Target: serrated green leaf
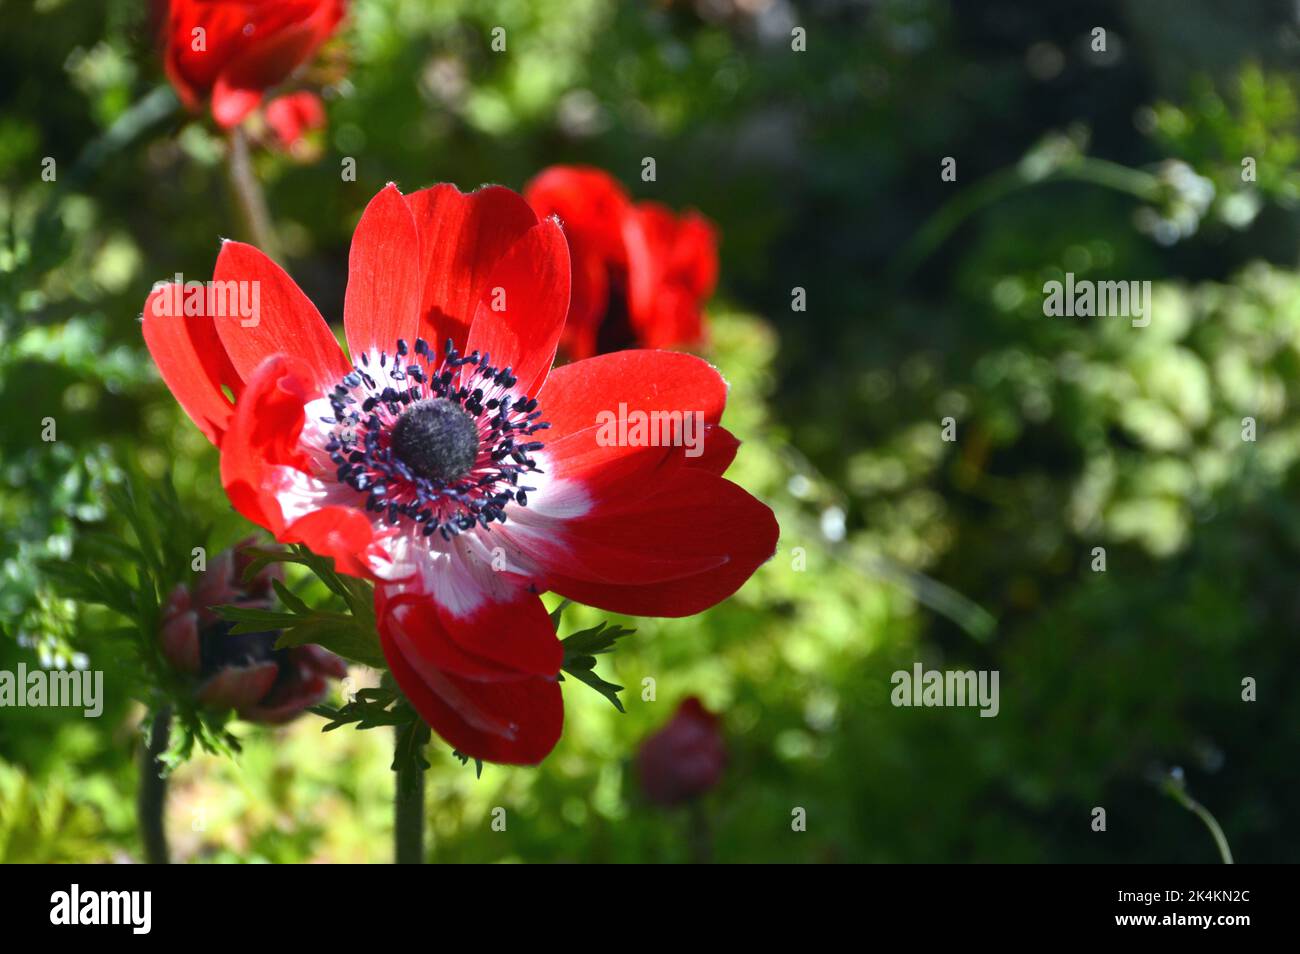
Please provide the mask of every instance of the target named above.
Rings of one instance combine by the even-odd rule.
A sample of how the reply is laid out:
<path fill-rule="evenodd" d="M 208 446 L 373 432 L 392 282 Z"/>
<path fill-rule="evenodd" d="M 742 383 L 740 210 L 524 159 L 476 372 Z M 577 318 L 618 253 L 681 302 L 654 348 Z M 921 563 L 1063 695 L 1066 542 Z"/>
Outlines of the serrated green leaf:
<path fill-rule="evenodd" d="M 309 644 L 316 644 L 348 660 L 378 669 L 386 669 L 386 662 L 374 630 L 348 615 L 318 612 L 306 617 L 298 616 L 292 618 L 292 622 L 283 626 L 276 648 L 287 648 Z"/>
<path fill-rule="evenodd" d="M 263 631 L 268 628 L 280 628 L 293 625 L 303 618 L 298 615 L 276 610 L 269 610 L 258 607 L 251 607 L 234 604 L 223 604 L 212 609 L 223 618 L 240 624 L 234 631 L 243 632 Z M 249 629 L 247 624 L 252 624 L 259 628 Z"/>
<path fill-rule="evenodd" d="M 359 730 L 385 725 L 402 725 L 416 717 L 409 707 L 394 704 L 397 700 L 396 693 L 384 687 L 362 689 L 349 701 L 341 707 L 322 705 L 314 706 L 310 710 L 330 721 L 321 731 L 331 731 L 344 725 L 355 725 Z"/>
<path fill-rule="evenodd" d="M 296 614 L 301 615 L 310 615 L 312 611 L 308 606 L 281 581 L 277 579 L 272 579 L 271 584 L 280 600 Z"/>
<path fill-rule="evenodd" d="M 624 687 L 605 680 L 595 673 L 593 668 L 570 668 L 567 664 L 564 671 L 568 672 L 576 679 L 592 688 L 610 701 L 619 712 L 623 713 L 625 710 L 617 695 Z M 591 660 L 594 666 L 594 659 Z"/>
<path fill-rule="evenodd" d="M 606 697 L 621 712 L 626 712 L 617 695 L 624 687 L 605 680 L 595 673 L 596 656 L 612 652 L 616 641 L 636 631 L 616 624 L 612 625 L 602 622 L 596 626 L 572 634 L 561 641 L 564 651 L 563 670 Z"/>
<path fill-rule="evenodd" d="M 467 765 L 471 757 L 454 749 L 452 755 L 459 760 L 462 765 Z M 479 758 L 474 758 L 476 774 L 476 778 L 481 778 L 483 763 Z"/>
<path fill-rule="evenodd" d="M 558 629 L 564 612 L 573 602 L 566 598 L 549 614 L 553 628 Z"/>
<path fill-rule="evenodd" d="M 594 627 L 574 633 L 562 640 L 566 656 L 595 655 L 611 652 L 617 640 L 635 632 L 635 630 L 626 628 L 616 624 L 612 625 L 603 622 Z"/>
<path fill-rule="evenodd" d="M 421 720 L 415 717 L 405 727 L 398 730 L 398 737 L 394 752 L 394 757 L 391 767 L 393 771 L 401 773 L 403 768 L 423 771 L 428 769 L 429 764 L 423 755 L 423 750 L 430 737 L 430 728 Z"/>

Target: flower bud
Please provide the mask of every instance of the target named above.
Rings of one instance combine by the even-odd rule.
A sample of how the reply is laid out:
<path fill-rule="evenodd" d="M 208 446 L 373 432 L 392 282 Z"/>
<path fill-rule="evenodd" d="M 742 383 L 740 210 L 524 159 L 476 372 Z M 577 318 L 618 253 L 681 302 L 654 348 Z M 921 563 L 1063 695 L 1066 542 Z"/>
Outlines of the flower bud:
<path fill-rule="evenodd" d="M 637 756 L 637 770 L 642 789 L 651 801 L 663 805 L 680 804 L 701 796 L 719 783 L 727 760 L 727 753 L 716 715 L 708 711 L 696 697 L 689 697 L 683 701 L 670 721 L 643 742 Z"/>
<path fill-rule="evenodd" d="M 234 623 L 218 616 L 213 607 L 230 604 L 270 610 L 274 605 L 271 581 L 282 576 L 278 564 L 267 565 L 246 583 L 241 579 L 252 558 L 248 550 L 256 541 L 250 537 L 215 557 L 192 586 L 179 585 L 170 595 L 165 606 L 160 636 L 163 655 L 174 669 L 197 679 L 196 698 L 206 706 L 219 709 L 232 709 L 244 720 L 274 724 L 288 721 L 325 697 L 329 679 L 346 676 L 346 664 L 338 657 L 315 645 L 275 649 L 280 631 L 265 631 L 232 635 Z"/>

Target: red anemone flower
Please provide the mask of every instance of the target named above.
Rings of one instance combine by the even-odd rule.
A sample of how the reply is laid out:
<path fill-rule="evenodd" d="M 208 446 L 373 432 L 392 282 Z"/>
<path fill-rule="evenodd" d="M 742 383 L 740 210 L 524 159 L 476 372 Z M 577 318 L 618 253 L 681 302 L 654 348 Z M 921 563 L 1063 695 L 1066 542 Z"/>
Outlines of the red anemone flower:
<path fill-rule="evenodd" d="M 225 241 L 211 283 L 158 285 L 144 308 L 144 338 L 166 383 L 195 423 L 221 449 L 221 479 L 234 508 L 284 542 L 301 542 L 348 574 L 374 579 L 381 644 L 398 685 L 433 729 L 465 755 L 496 762 L 536 764 L 559 738 L 564 712 L 557 676 L 564 654 L 538 593 L 549 589 L 589 605 L 629 614 L 680 616 L 699 612 L 732 594 L 774 551 L 778 528 L 771 510 L 722 476 L 739 444 L 720 424 L 727 387 L 715 369 L 694 355 L 628 350 L 551 369 L 569 301 L 569 249 L 558 222 L 537 217 L 520 195 L 496 186 L 467 195 L 445 184 L 404 196 L 391 184 L 370 201 L 353 236 L 343 314 L 350 361 L 316 308 L 277 265 L 252 246 Z"/>
<path fill-rule="evenodd" d="M 283 81 L 312 55 L 336 29 L 344 14 L 345 0 L 168 0 L 162 27 L 163 56 L 167 75 L 187 108 L 196 109 L 210 97 L 213 116 L 219 125 L 228 129 L 237 125 L 258 106 L 265 91 Z"/>
<path fill-rule="evenodd" d="M 573 296 L 563 344 L 570 357 L 581 358 L 630 346 L 661 348 L 698 343 L 704 336 L 702 308 L 716 285 L 718 267 L 716 230 L 708 220 L 694 211 L 679 216 L 656 202 L 633 203 L 616 180 L 600 169 L 577 166 L 553 166 L 543 171 L 526 186 L 525 196 L 539 215 L 557 215 L 565 227 L 573 260 Z"/>

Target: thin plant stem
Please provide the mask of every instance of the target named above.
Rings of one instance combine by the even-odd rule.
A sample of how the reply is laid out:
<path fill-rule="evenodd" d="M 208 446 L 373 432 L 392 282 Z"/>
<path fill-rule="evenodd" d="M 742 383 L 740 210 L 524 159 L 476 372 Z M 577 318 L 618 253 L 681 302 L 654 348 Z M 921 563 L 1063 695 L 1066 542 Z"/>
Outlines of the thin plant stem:
<path fill-rule="evenodd" d="M 425 772 L 418 759 L 411 759 L 404 756 L 404 732 L 410 730 L 404 726 L 395 726 L 395 802 L 394 829 L 395 845 L 394 856 L 396 864 L 422 864 L 424 860 Z"/>
<path fill-rule="evenodd" d="M 139 787 L 137 801 L 138 823 L 146 862 L 152 864 L 166 864 L 170 862 L 165 825 L 165 814 L 168 783 L 162 758 L 169 745 L 172 712 L 170 706 L 163 706 L 155 712 L 145 747 L 141 750 Z"/>
<path fill-rule="evenodd" d="M 1165 784 L 1165 789 L 1177 802 L 1200 818 L 1212 835 L 1224 864 L 1234 864 L 1230 848 L 1223 830 L 1211 812 L 1200 803 L 1189 795 L 1181 782 L 1170 780 Z"/>
<path fill-rule="evenodd" d="M 229 132 L 228 169 L 230 182 L 247 236 L 259 249 L 277 262 L 281 261 L 280 251 L 261 186 L 253 170 L 247 137 L 239 126 Z"/>

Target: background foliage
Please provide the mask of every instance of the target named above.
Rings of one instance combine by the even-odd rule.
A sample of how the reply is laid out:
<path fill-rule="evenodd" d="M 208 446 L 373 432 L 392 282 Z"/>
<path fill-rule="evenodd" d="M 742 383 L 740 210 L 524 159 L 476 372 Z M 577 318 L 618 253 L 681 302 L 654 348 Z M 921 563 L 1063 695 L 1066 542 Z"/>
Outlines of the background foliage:
<path fill-rule="evenodd" d="M 385 182 L 521 185 L 547 163 L 581 161 L 610 168 L 640 196 L 700 209 L 721 225 L 723 273 L 708 353 L 733 384 L 726 421 L 746 442 L 731 476 L 779 510 L 782 549 L 731 602 L 687 621 L 641 620 L 597 670 L 624 686 L 625 716 L 576 680 L 566 681 L 567 732 L 539 770 L 463 766 L 438 742 L 429 749 L 433 855 L 440 860 L 684 860 L 686 819 L 643 804 L 628 766 L 636 744 L 692 692 L 724 714 L 733 763 L 708 806 L 719 860 L 870 861 L 1209 861 L 1210 836 L 1154 784 L 1170 765 L 1184 766 L 1191 791 L 1217 814 L 1240 861 L 1295 861 L 1300 825 L 1292 806 L 1300 731 L 1299 587 L 1300 223 L 1294 5 L 1122 0 L 1089 3 L 729 0 L 644 4 L 599 0 L 355 0 L 350 25 L 318 77 L 331 83 L 324 154 L 308 165 L 265 154 L 257 161 L 296 278 L 328 318 L 341 315 L 348 236 L 365 203 Z M 0 0 L 0 565 L 0 665 L 88 665 L 107 670 L 107 708 L 97 721 L 50 709 L 0 711 L 0 860 L 138 858 L 132 811 L 141 687 L 109 649 L 104 619 L 73 604 L 38 562 L 73 558 L 86 529 L 124 530 L 106 493 L 127 463 L 175 487 L 212 548 L 246 532 L 218 487 L 214 454 L 162 387 L 142 348 L 136 318 L 154 280 L 208 276 L 221 236 L 239 232 L 223 186 L 220 139 L 176 109 L 165 91 L 141 3 L 124 0 Z M 216 861 L 387 860 L 391 785 L 387 732 L 321 731 L 310 715 L 275 733 L 235 723 L 240 757 L 200 755 L 177 770 L 168 819 L 179 858 Z M 889 706 L 890 673 L 914 663 L 1001 671 L 1002 714 Z M 1041 285 L 1069 270 L 1079 278 L 1154 281 L 1153 324 L 1044 318 Z M 562 635 L 603 618 L 574 607 Z M 490 51 L 490 29 L 507 27 L 508 53 Z M 657 158 L 657 182 L 639 182 L 642 156 Z M 807 28 L 808 52 L 790 52 L 793 25 Z M 1107 807 L 1109 831 L 1089 829 L 1092 807 Z M 39 441 L 44 416 L 57 417 L 58 442 Z M 943 156 L 957 158 L 958 182 L 939 180 Z M 941 442 L 941 417 L 955 417 L 960 440 Z M 340 161 L 357 158 L 357 182 L 339 182 Z M 508 808 L 507 831 L 489 830 L 492 807 Z M 1088 47 L 1094 26 L 1108 29 L 1106 53 Z M 1243 677 L 1258 680 L 1258 702 L 1241 702 Z M 790 831 L 793 807 L 807 808 L 808 831 Z M 42 158 L 57 159 L 58 182 L 40 180 Z M 1241 181 L 1242 157 L 1257 160 L 1257 182 Z M 1090 571 L 1094 546 L 1108 552 L 1106 573 Z M 790 309 L 794 286 L 807 290 L 808 311 Z M 1245 416 L 1257 419 L 1257 442 L 1240 439 Z"/>

